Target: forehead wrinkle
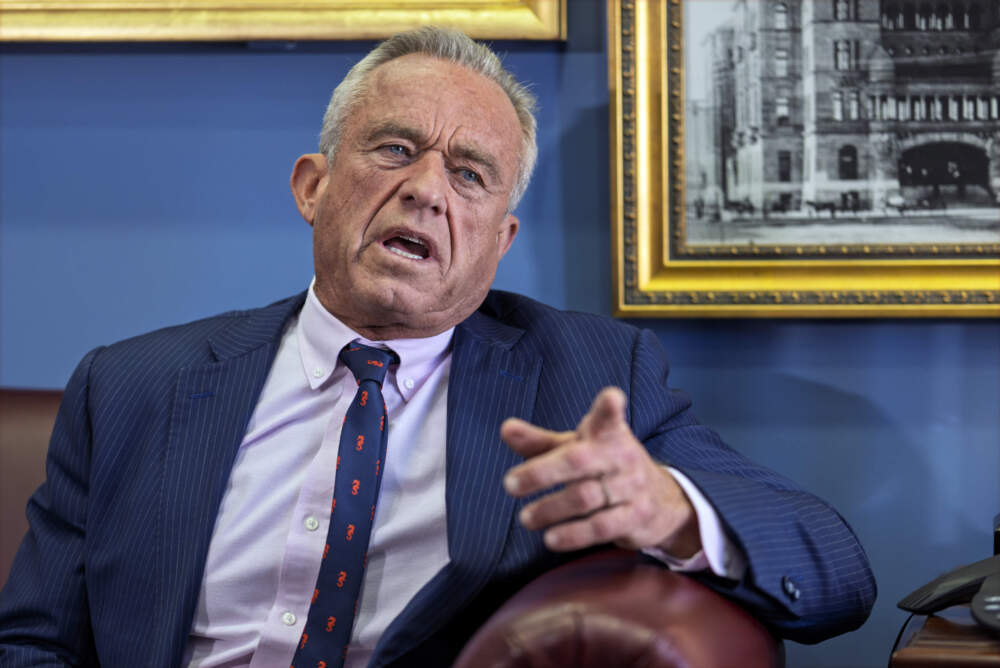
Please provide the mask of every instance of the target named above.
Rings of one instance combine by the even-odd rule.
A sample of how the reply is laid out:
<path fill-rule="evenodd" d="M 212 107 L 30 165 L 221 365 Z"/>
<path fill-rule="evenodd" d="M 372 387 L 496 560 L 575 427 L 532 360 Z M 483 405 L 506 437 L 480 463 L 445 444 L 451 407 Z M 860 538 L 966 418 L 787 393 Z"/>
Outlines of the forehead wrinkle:
<path fill-rule="evenodd" d="M 430 71 L 435 77 L 442 76 L 442 68 L 456 70 L 472 74 L 478 83 L 484 82 L 500 96 L 516 118 L 516 113 L 507 95 L 498 84 L 481 74 L 462 65 L 425 54 L 413 53 L 384 63 L 375 69 L 370 76 L 370 85 L 364 93 L 364 104 L 378 105 L 377 100 L 392 96 L 399 85 L 408 86 L 409 80 L 398 82 L 400 75 L 398 68 L 404 61 L 419 64 L 420 71 Z M 481 166 L 493 182 L 503 185 L 500 156 L 472 141 L 455 139 L 462 128 L 456 128 L 449 133 L 448 155 L 459 160 L 466 160 Z M 404 120 L 389 119 L 378 123 L 366 136 L 370 142 L 386 136 L 395 136 L 412 142 L 419 147 L 435 145 L 445 128 L 441 126 L 437 132 L 428 133 Z M 429 107 L 433 108 L 431 121 L 432 127 L 439 127 L 442 110 L 435 95 L 425 89 L 417 91 L 419 95 L 430 101 Z M 466 81 L 460 84 L 470 100 L 477 100 L 482 94 L 475 83 Z"/>

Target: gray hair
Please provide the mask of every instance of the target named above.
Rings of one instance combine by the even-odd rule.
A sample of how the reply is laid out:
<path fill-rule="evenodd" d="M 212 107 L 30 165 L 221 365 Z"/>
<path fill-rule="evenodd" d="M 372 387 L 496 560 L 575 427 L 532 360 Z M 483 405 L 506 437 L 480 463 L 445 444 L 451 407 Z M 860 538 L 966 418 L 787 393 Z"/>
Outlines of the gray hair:
<path fill-rule="evenodd" d="M 508 211 L 514 210 L 528 186 L 537 156 L 535 108 L 536 102 L 535 96 L 503 67 L 498 57 L 485 45 L 478 43 L 459 31 L 431 26 L 426 26 L 414 30 L 398 34 L 381 43 L 353 67 L 333 92 L 323 119 L 319 149 L 332 162 L 341 138 L 341 130 L 354 107 L 363 97 L 369 75 L 380 65 L 407 54 L 423 54 L 449 61 L 468 68 L 497 83 L 507 95 L 514 108 L 520 123 L 522 134 L 519 168 L 508 204 Z"/>

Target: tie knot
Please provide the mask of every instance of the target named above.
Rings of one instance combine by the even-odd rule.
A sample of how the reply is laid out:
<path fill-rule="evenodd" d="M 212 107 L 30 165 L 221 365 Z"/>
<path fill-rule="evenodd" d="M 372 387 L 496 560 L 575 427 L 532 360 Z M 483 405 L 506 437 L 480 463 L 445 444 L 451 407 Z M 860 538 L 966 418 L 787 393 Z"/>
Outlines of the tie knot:
<path fill-rule="evenodd" d="M 351 343 L 340 352 L 339 359 L 347 365 L 359 383 L 366 380 L 373 380 L 381 387 L 389 365 L 398 361 L 398 356 L 393 352 L 367 346 L 357 343 Z"/>

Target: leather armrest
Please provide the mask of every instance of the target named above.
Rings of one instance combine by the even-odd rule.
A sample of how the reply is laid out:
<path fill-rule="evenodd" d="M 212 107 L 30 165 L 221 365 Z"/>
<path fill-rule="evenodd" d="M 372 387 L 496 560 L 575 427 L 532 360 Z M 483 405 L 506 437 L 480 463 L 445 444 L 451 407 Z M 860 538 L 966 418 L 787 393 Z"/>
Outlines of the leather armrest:
<path fill-rule="evenodd" d="M 783 645 L 746 611 L 696 581 L 649 562 L 636 553 L 615 549 L 586 556 L 545 573 L 508 600 L 467 643 L 453 668 L 631 667 L 657 668 L 662 667 L 708 668 L 717 667 L 772 668 L 784 665 Z"/>
<path fill-rule="evenodd" d="M 45 460 L 49 440 L 62 395 L 62 391 L 27 390 L 0 388 L 0 587 L 6 580 L 15 554 L 28 526 L 24 508 L 29 497 L 45 479 Z"/>

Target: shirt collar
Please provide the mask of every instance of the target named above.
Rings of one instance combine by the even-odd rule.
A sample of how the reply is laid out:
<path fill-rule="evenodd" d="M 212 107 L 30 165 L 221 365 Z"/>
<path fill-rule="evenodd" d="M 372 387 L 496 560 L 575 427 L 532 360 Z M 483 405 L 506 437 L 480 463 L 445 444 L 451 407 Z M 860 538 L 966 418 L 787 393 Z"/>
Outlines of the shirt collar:
<path fill-rule="evenodd" d="M 357 341 L 370 346 L 391 349 L 400 357 L 400 364 L 390 367 L 385 383 L 393 384 L 406 402 L 420 388 L 432 373 L 450 354 L 450 348 L 454 327 L 432 337 L 422 338 L 373 341 L 359 335 L 323 307 L 315 293 L 315 277 L 309 287 L 307 297 L 299 315 L 297 331 L 303 372 L 311 388 L 315 390 L 327 381 L 340 363 L 338 357 L 341 350 L 349 343 Z"/>

